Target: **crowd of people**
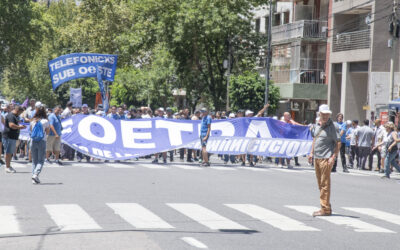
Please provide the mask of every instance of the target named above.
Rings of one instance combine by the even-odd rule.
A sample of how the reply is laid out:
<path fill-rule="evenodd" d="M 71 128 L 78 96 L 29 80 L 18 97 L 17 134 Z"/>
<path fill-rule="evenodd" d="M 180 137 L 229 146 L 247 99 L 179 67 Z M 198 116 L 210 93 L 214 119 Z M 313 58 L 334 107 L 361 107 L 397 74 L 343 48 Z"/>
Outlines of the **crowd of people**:
<path fill-rule="evenodd" d="M 32 182 L 36 184 L 40 183 L 39 176 L 43 167 L 44 163 L 63 165 L 62 160 L 92 161 L 96 159 L 75 150 L 61 142 L 62 128 L 61 120 L 78 114 L 87 115 L 96 115 L 117 120 L 124 120 L 154 118 L 190 120 L 201 120 L 200 140 L 202 149 L 196 150 L 183 148 L 144 157 L 149 158 L 154 157 L 152 163 L 157 164 L 162 157 L 163 163 L 167 163 L 168 155 L 170 161 L 174 161 L 174 155 L 179 153 L 179 157 L 182 161 L 186 158 L 186 162 L 198 162 L 204 166 L 210 166 L 209 155 L 206 150 L 207 143 L 210 133 L 212 120 L 233 119 L 243 117 L 262 117 L 269 104 L 265 105 L 260 111 L 256 113 L 250 110 L 239 110 L 235 112 L 220 111 L 216 112 L 210 112 L 205 108 L 190 113 L 189 109 L 184 109 L 174 113 L 172 108 L 159 108 L 153 111 L 150 107 L 129 108 L 125 105 L 110 107 L 109 111 L 105 113 L 101 104 L 93 110 L 85 103 L 79 108 L 73 107 L 72 102 L 68 102 L 64 110 L 60 105 L 53 108 L 47 108 L 41 102 L 31 99 L 26 107 L 12 103 L 2 107 L 1 113 L 0 134 L 0 163 L 5 165 L 5 172 L 10 173 L 16 173 L 15 169 L 11 165 L 11 159 L 18 160 L 18 155 L 32 164 Z M 343 171 L 348 172 L 348 168 L 367 169 L 366 164 L 368 159 L 368 169 L 373 171 L 373 156 L 377 155 L 378 161 L 375 170 L 385 174 L 383 178 L 389 178 L 393 167 L 400 171 L 397 161 L 398 155 L 398 147 L 396 143 L 400 143 L 400 137 L 397 133 L 394 124 L 389 122 L 383 125 L 379 119 L 375 121 L 374 126 L 370 126 L 369 121 L 365 120 L 360 127 L 357 120 L 349 121 L 343 121 L 343 114 L 337 114 L 335 124 L 341 144 L 340 155 Z M 258 162 L 263 161 L 273 162 L 270 157 L 261 157 L 248 154 L 241 155 L 218 155 L 225 164 L 229 163 L 253 166 Z M 285 112 L 280 120 L 285 123 L 304 126 L 308 126 L 312 132 L 319 123 L 319 117 L 314 124 L 301 124 L 294 121 L 289 112 Z M 275 163 L 280 167 L 292 168 L 291 158 L 275 158 Z M 29 136 L 21 136 L 19 131 L 26 128 L 25 124 L 29 124 Z M 338 157 L 336 157 L 331 171 L 336 172 Z M 298 157 L 294 157 L 295 166 L 300 166 Z M 1 155 L 4 150 L 5 162 L 1 159 Z"/>

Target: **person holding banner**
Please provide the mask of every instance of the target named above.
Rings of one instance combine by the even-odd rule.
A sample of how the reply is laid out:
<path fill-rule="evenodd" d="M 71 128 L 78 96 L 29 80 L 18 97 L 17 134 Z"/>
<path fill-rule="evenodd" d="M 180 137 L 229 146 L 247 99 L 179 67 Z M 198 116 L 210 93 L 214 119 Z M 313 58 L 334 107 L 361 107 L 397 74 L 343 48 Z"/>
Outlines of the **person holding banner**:
<path fill-rule="evenodd" d="M 202 117 L 201 128 L 200 133 L 201 131 L 200 137 L 202 149 L 202 166 L 210 166 L 208 155 L 208 153 L 206 149 L 208 139 L 210 135 L 211 129 L 212 118 L 207 114 L 209 114 L 207 109 L 206 108 L 202 108 L 201 111 Z"/>
<path fill-rule="evenodd" d="M 160 107 L 157 111 L 157 117 L 163 119 L 164 119 L 164 108 Z M 165 165 L 167 162 L 167 152 L 162 152 L 163 162 Z M 158 163 L 159 153 L 154 154 L 155 158 L 152 162 L 153 163 Z"/>
<path fill-rule="evenodd" d="M 313 213 L 313 216 L 330 216 L 332 212 L 330 201 L 330 195 L 331 179 L 330 177 L 332 168 L 336 157 L 337 157 L 340 147 L 340 140 L 339 127 L 335 124 L 333 122 L 330 117 L 332 113 L 330 110 L 328 105 L 324 104 L 319 107 L 320 120 L 320 124 L 317 125 L 314 131 L 312 147 L 309 157 L 310 162 L 314 156 L 315 165 L 315 169 L 318 185 L 320 192 L 320 201 L 321 209 Z"/>
<path fill-rule="evenodd" d="M 31 119 L 30 126 L 31 137 L 30 144 L 32 159 L 32 184 L 40 184 L 39 175 L 43 167 L 45 158 L 46 150 L 46 137 L 49 133 L 49 121 L 48 123 L 45 107 L 41 106 L 43 107 L 38 108 L 33 118 Z M 43 131 L 38 131 L 35 129 L 40 129 Z"/>

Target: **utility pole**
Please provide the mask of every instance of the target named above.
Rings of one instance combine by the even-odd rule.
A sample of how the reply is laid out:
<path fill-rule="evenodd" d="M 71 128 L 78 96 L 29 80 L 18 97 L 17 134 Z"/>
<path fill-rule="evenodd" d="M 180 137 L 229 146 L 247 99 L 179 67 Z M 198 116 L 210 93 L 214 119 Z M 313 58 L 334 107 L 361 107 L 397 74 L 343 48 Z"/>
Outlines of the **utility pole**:
<path fill-rule="evenodd" d="M 397 13 L 398 0 L 393 0 L 392 17 L 392 18 L 390 26 L 390 32 L 392 35 L 391 41 L 389 41 L 392 50 L 390 62 L 390 100 L 394 100 L 394 63 L 397 46 L 397 38 L 399 37 L 400 31 L 399 22 L 398 18 Z"/>
<path fill-rule="evenodd" d="M 265 88 L 265 100 L 264 104 L 266 105 L 268 102 L 269 87 L 270 75 L 270 65 L 272 53 L 271 49 L 272 35 L 272 26 L 273 4 L 273 0 L 269 0 L 269 20 L 267 30 L 267 40 L 268 38 L 267 47 L 266 66 L 266 76 L 265 74 L 266 79 Z M 264 113 L 264 117 L 268 115 L 268 109 L 266 109 Z"/>
<path fill-rule="evenodd" d="M 228 52 L 227 69 L 227 87 L 226 104 L 226 111 L 230 111 L 229 94 L 230 82 L 230 78 L 232 61 L 232 51 L 231 40 L 228 40 Z"/>

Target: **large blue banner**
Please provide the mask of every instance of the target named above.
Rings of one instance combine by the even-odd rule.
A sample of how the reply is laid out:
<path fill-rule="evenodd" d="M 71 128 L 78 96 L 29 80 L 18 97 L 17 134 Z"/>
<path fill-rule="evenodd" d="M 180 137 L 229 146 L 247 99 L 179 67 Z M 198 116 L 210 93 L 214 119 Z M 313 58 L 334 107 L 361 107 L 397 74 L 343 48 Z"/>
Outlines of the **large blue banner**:
<path fill-rule="evenodd" d="M 52 84 L 54 90 L 62 84 L 66 82 L 74 79 L 92 77 L 97 77 L 97 70 L 101 76 L 101 79 L 109 81 L 114 81 L 117 63 L 117 55 L 98 54 L 84 53 L 74 53 L 72 54 L 64 55 L 50 61 L 48 63 Z"/>
<path fill-rule="evenodd" d="M 122 160 L 171 150 L 179 148 L 187 148 L 200 149 L 199 131 L 201 126 L 200 121 L 160 119 L 115 120 L 103 117 L 91 115 L 89 116 L 77 115 L 62 122 L 63 126 L 62 137 L 63 142 L 83 153 L 98 158 L 112 160 Z M 277 157 L 291 157 L 309 154 L 312 143 L 312 138 L 308 127 L 292 125 L 268 118 L 237 118 L 226 120 L 216 120 L 211 123 L 211 134 L 207 146 L 208 152 L 222 154 L 248 154 Z"/>

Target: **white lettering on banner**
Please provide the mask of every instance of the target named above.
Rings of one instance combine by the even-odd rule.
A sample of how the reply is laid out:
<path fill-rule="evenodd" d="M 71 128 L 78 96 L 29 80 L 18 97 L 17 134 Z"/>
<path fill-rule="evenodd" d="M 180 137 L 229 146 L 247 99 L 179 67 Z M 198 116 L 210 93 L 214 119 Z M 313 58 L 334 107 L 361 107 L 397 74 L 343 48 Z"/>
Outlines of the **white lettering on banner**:
<path fill-rule="evenodd" d="M 75 72 L 74 69 L 70 68 L 72 69 L 67 69 L 54 75 L 53 76 L 53 80 L 54 84 L 58 83 L 61 80 L 75 76 Z"/>
<path fill-rule="evenodd" d="M 104 156 L 107 158 L 112 158 L 113 156 L 111 152 L 107 150 L 103 150 Z"/>
<path fill-rule="evenodd" d="M 282 146 L 282 141 L 280 140 L 276 140 L 272 142 L 269 148 L 269 152 L 273 153 L 277 153 L 280 149 L 281 144 Z"/>
<path fill-rule="evenodd" d="M 234 139 L 230 146 L 229 152 L 230 151 L 239 151 L 241 144 L 242 146 L 243 139 Z"/>
<path fill-rule="evenodd" d="M 219 136 L 234 136 L 235 132 L 235 128 L 233 124 L 230 122 L 218 122 L 216 123 L 211 123 L 211 131 L 217 131 L 215 130 L 221 131 L 221 135 Z M 211 133 L 211 137 L 212 135 L 214 133 Z"/>
<path fill-rule="evenodd" d="M 97 148 L 92 148 L 92 153 L 98 156 L 100 156 L 104 157 L 104 155 L 102 150 Z"/>
<path fill-rule="evenodd" d="M 266 151 L 268 147 L 272 141 L 270 140 L 262 140 L 259 147 L 259 152 L 266 152 Z"/>
<path fill-rule="evenodd" d="M 62 134 L 72 133 L 72 129 L 71 127 L 73 124 L 73 119 L 69 119 L 67 120 L 62 122 L 62 126 L 64 129 L 62 130 Z"/>
<path fill-rule="evenodd" d="M 82 137 L 87 140 L 105 144 L 113 144 L 116 140 L 116 131 L 112 123 L 109 121 L 103 118 L 96 116 L 87 116 L 81 120 L 78 126 L 78 131 L 81 136 Z M 104 132 L 104 136 L 102 137 L 93 134 L 91 130 L 91 126 L 93 123 L 97 124 L 103 128 Z"/>
<path fill-rule="evenodd" d="M 287 148 L 286 153 L 288 156 L 292 156 L 296 155 L 297 151 L 298 152 L 300 145 L 300 143 L 296 141 L 292 141 Z"/>
<path fill-rule="evenodd" d="M 284 142 L 283 140 L 283 146 L 282 144 L 281 148 L 279 152 L 280 154 L 284 154 L 285 151 L 288 145 L 289 141 L 285 140 Z"/>
<path fill-rule="evenodd" d="M 121 120 L 121 134 L 123 134 L 122 139 L 124 147 L 128 148 L 147 149 L 151 149 L 156 148 L 156 147 L 155 143 L 142 143 L 144 142 L 138 143 L 134 141 L 136 140 L 142 139 L 151 140 L 152 136 L 151 132 L 135 132 L 132 130 L 137 129 L 152 128 L 152 124 L 151 121 L 136 121 L 134 122 Z"/>
<path fill-rule="evenodd" d="M 156 120 L 155 125 L 156 123 L 156 128 L 165 128 L 168 130 L 168 134 L 171 146 L 175 146 L 183 144 L 182 143 L 182 137 L 181 132 L 185 131 L 186 132 L 193 132 L 193 125 L 189 123 L 179 123 L 170 121 L 162 120 Z"/>
<path fill-rule="evenodd" d="M 262 138 L 272 138 L 267 124 L 266 121 L 258 120 L 252 120 L 250 123 L 246 134 L 245 137 L 249 137 L 251 138 L 260 136 Z"/>
<path fill-rule="evenodd" d="M 247 146 L 249 143 L 249 139 L 245 139 L 243 143 L 240 151 L 242 152 L 246 151 Z"/>
<path fill-rule="evenodd" d="M 254 140 L 250 143 L 248 152 L 252 153 L 256 152 L 258 147 L 260 143 L 260 140 Z"/>

